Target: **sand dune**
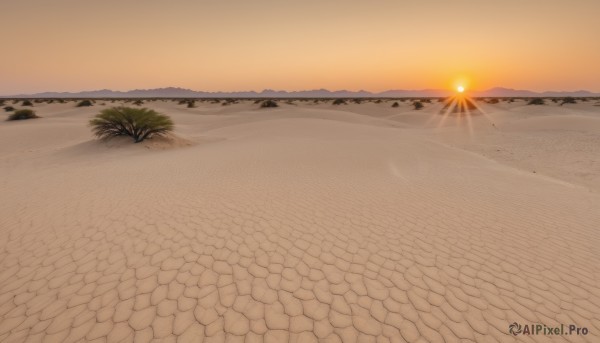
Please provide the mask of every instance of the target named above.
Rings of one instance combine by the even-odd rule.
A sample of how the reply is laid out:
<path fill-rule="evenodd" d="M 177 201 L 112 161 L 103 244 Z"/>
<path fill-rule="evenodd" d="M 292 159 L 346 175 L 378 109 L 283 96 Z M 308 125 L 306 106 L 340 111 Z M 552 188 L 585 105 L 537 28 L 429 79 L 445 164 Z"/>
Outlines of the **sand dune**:
<path fill-rule="evenodd" d="M 174 141 L 134 144 L 95 142 L 86 124 L 90 117 L 105 105 L 75 110 L 71 104 L 36 105 L 40 119 L 0 124 L 0 342 L 44 341 L 49 342 L 106 341 L 227 342 L 594 342 L 600 340 L 600 161 L 600 108 L 590 104 L 529 106 L 519 103 L 481 106 L 487 112 L 468 121 L 448 117 L 441 126 L 440 103 L 429 104 L 421 111 L 414 111 L 408 102 L 391 109 L 391 102 L 341 105 L 302 103 L 264 110 L 249 101 L 227 106 L 199 103 L 196 109 L 161 101 L 146 105 L 172 116 L 176 126 Z M 512 323 L 572 324 L 590 329 L 587 336 L 512 336 L 508 330 Z"/>

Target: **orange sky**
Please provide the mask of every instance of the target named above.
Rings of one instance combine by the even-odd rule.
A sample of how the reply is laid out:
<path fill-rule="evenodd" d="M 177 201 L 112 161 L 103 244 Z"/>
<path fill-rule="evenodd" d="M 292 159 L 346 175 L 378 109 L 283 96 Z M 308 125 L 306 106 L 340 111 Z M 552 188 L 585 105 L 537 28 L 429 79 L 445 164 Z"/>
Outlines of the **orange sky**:
<path fill-rule="evenodd" d="M 573 90 L 584 89 L 600 92 L 600 40 L 599 0 L 426 0 L 412 1 L 390 0 L 118 0 L 88 1 L 78 0 L 1 0 L 0 5 L 0 95 L 47 91 L 75 91 L 107 88 L 117 90 L 174 86 L 206 91 L 260 90 L 267 88 L 293 90 L 322 88 L 378 91 L 394 89 L 449 88 L 463 78 L 471 89 L 484 89 L 495 86 L 535 90 Z"/>

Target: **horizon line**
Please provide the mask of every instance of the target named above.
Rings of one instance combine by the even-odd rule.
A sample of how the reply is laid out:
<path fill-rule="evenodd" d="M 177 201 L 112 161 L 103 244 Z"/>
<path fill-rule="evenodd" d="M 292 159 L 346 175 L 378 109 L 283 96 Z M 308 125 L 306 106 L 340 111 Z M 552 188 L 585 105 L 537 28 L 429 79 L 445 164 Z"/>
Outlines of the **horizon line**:
<path fill-rule="evenodd" d="M 332 93 L 348 92 L 351 93 L 367 93 L 375 95 L 390 92 L 438 92 L 455 93 L 453 89 L 433 88 L 411 89 L 390 89 L 379 91 L 373 91 L 362 89 L 357 90 L 343 89 L 332 90 L 325 88 L 320 88 L 297 90 L 291 90 L 267 88 L 260 90 L 246 90 L 226 91 L 220 90 L 216 91 L 196 90 L 190 88 L 186 88 L 173 86 L 149 88 L 137 88 L 126 90 L 115 90 L 107 88 L 89 90 L 69 91 L 46 91 L 31 93 L 9 94 L 0 95 L 2 98 L 33 96 L 49 93 L 64 94 L 73 94 L 99 92 L 103 91 L 117 93 L 128 93 L 138 91 L 144 91 L 177 90 L 199 93 L 206 93 L 210 94 L 221 93 L 227 94 L 244 93 L 254 93 L 258 94 L 271 92 L 276 93 L 297 93 L 316 92 L 320 91 Z M 596 92 L 584 89 L 570 90 L 552 90 L 536 91 L 525 89 L 518 89 L 501 86 L 497 86 L 482 90 L 478 89 L 467 90 L 467 93 L 481 93 L 493 91 L 524 92 L 541 94 L 550 93 L 587 93 L 600 95 L 600 92 Z"/>

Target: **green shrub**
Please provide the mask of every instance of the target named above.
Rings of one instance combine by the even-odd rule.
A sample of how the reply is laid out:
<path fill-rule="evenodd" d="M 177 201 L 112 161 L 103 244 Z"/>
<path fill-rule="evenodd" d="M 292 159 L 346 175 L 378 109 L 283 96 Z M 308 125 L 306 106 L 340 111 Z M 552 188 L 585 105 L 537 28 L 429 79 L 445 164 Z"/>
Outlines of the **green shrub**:
<path fill-rule="evenodd" d="M 562 99 L 562 101 L 561 106 L 565 104 L 576 104 L 577 102 L 575 98 L 571 97 L 566 97 Z"/>
<path fill-rule="evenodd" d="M 137 143 L 154 136 L 161 136 L 173 130 L 174 124 L 170 118 L 153 110 L 142 108 L 115 107 L 103 110 L 90 121 L 90 125 L 95 135 L 99 138 L 109 138 L 119 136 L 131 136 L 136 144 Z"/>
<path fill-rule="evenodd" d="M 394 102 L 392 105 L 393 108 L 399 107 L 399 103 L 398 102 Z"/>
<path fill-rule="evenodd" d="M 271 108 L 278 107 L 278 103 L 272 100 L 266 100 L 262 102 L 260 106 L 262 108 Z"/>
<path fill-rule="evenodd" d="M 93 105 L 92 101 L 88 100 L 83 100 L 79 102 L 76 106 L 77 107 L 86 107 L 93 106 Z"/>
<path fill-rule="evenodd" d="M 3 108 L 6 112 L 10 112 L 15 111 L 15 108 L 11 106 L 7 106 Z"/>
<path fill-rule="evenodd" d="M 334 105 L 338 105 L 347 104 L 346 100 L 345 99 L 337 98 L 339 99 L 335 99 L 332 104 Z"/>
<path fill-rule="evenodd" d="M 17 120 L 23 120 L 30 119 L 39 118 L 35 113 L 33 110 L 27 109 L 22 109 L 16 111 L 8 117 L 9 122 L 10 121 Z"/>
<path fill-rule="evenodd" d="M 419 110 L 423 108 L 424 106 L 422 102 L 420 101 L 414 101 L 413 104 L 415 110 Z"/>
<path fill-rule="evenodd" d="M 144 104 L 145 103 L 141 100 L 137 100 L 133 102 L 133 105 L 140 106 Z"/>
<path fill-rule="evenodd" d="M 22 106 L 33 106 L 33 103 L 32 102 L 28 100 L 24 100 L 22 103 Z"/>
<path fill-rule="evenodd" d="M 542 98 L 533 98 L 529 100 L 528 105 L 544 105 L 545 103 L 544 99 Z"/>

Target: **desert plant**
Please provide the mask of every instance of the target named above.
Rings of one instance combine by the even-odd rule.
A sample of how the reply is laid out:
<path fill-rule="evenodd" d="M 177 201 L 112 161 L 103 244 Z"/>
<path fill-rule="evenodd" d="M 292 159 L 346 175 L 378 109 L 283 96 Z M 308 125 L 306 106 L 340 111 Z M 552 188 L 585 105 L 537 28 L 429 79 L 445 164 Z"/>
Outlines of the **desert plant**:
<path fill-rule="evenodd" d="M 15 111 L 15 108 L 11 106 L 7 106 L 3 108 L 6 112 L 10 112 Z"/>
<path fill-rule="evenodd" d="M 398 102 L 394 102 L 392 105 L 393 108 L 399 107 L 399 103 Z"/>
<path fill-rule="evenodd" d="M 566 97 L 562 99 L 562 101 L 561 106 L 565 104 L 576 104 L 577 102 L 575 98 L 571 97 Z"/>
<path fill-rule="evenodd" d="M 33 106 L 33 103 L 32 102 L 28 100 L 24 100 L 22 103 L 22 106 Z"/>
<path fill-rule="evenodd" d="M 335 99 L 332 104 L 335 105 L 339 105 L 346 104 L 346 100 L 345 99 L 337 98 L 339 99 Z"/>
<path fill-rule="evenodd" d="M 33 110 L 27 109 L 22 109 L 16 111 L 8 117 L 9 122 L 10 121 L 17 120 L 23 120 L 30 119 L 39 118 L 35 113 Z"/>
<path fill-rule="evenodd" d="M 278 103 L 272 100 L 266 100 L 262 102 L 260 106 L 262 108 L 269 108 L 278 107 Z"/>
<path fill-rule="evenodd" d="M 194 108 L 196 107 L 195 102 L 194 100 L 191 100 L 187 102 L 187 108 Z"/>
<path fill-rule="evenodd" d="M 136 144 L 148 138 L 155 136 L 161 136 L 173 130 L 174 125 L 171 119 L 167 116 L 146 108 L 113 107 L 108 109 L 103 110 L 90 121 L 90 125 L 95 135 L 99 138 L 109 138 L 119 136 L 131 136 Z"/>
<path fill-rule="evenodd" d="M 88 100 L 83 100 L 79 102 L 76 106 L 77 107 L 86 107 L 93 106 L 93 105 L 92 101 Z"/>
<path fill-rule="evenodd" d="M 133 102 L 133 105 L 140 106 L 144 104 L 145 103 L 141 100 L 137 100 Z"/>
<path fill-rule="evenodd" d="M 415 110 L 419 110 L 423 108 L 424 106 L 422 102 L 420 101 L 414 101 L 413 104 Z"/>
<path fill-rule="evenodd" d="M 545 103 L 544 99 L 542 98 L 533 98 L 529 100 L 528 105 L 544 105 Z"/>
<path fill-rule="evenodd" d="M 490 104 L 497 104 L 499 103 L 499 99 L 495 98 L 491 98 L 487 100 L 487 103 Z"/>

